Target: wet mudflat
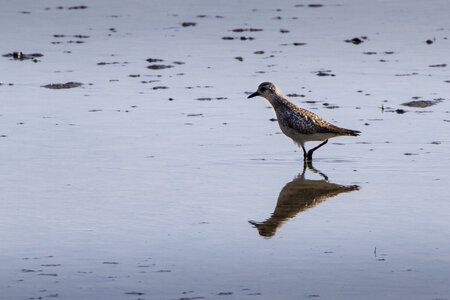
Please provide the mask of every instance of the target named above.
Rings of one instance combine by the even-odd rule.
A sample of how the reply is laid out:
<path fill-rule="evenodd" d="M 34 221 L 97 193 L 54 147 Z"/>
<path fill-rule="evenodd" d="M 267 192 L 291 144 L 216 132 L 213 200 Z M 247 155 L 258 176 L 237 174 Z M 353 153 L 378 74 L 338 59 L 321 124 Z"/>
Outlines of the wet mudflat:
<path fill-rule="evenodd" d="M 0 24 L 3 29 L 0 50 L 0 124 L 1 200 L 0 221 L 0 298 L 13 299 L 450 299 L 450 254 L 449 193 L 450 175 L 450 92 L 448 58 L 450 27 L 448 1 L 383 1 L 345 2 L 231 2 L 197 1 L 153 2 L 93 1 L 86 3 L 15 1 L 1 5 Z M 245 99 L 262 81 L 273 81 L 291 101 L 340 126 L 362 131 L 361 136 L 336 138 L 315 152 L 313 164 L 303 166 L 299 149 L 279 131 L 274 112 L 264 98 Z"/>

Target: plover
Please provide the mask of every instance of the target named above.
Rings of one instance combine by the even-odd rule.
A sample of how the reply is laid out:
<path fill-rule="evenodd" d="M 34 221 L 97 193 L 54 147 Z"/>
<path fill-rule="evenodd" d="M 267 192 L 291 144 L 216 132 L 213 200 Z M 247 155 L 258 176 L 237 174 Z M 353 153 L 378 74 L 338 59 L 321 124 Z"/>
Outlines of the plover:
<path fill-rule="evenodd" d="M 263 82 L 259 86 L 257 91 L 248 96 L 248 98 L 259 96 L 266 98 L 271 104 L 275 110 L 280 128 L 285 135 L 289 137 L 298 145 L 303 149 L 304 161 L 311 161 L 313 152 L 327 143 L 329 138 L 340 136 L 358 136 L 360 131 L 345 129 L 331 124 L 317 115 L 305 109 L 299 107 L 284 98 L 282 94 L 273 83 L 267 82 Z M 304 144 L 310 141 L 324 141 L 320 144 L 306 152 Z"/>

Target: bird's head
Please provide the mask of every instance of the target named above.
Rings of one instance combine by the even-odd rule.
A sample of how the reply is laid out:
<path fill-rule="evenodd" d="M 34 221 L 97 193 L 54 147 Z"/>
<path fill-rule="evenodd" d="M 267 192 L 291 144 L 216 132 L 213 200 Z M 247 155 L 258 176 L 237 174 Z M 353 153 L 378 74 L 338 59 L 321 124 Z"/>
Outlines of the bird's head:
<path fill-rule="evenodd" d="M 274 96 L 280 93 L 277 88 L 273 83 L 269 82 L 264 82 L 260 84 L 256 92 L 255 92 L 248 96 L 248 98 L 253 98 L 251 97 L 259 96 L 263 97 L 267 99 L 271 99 Z"/>

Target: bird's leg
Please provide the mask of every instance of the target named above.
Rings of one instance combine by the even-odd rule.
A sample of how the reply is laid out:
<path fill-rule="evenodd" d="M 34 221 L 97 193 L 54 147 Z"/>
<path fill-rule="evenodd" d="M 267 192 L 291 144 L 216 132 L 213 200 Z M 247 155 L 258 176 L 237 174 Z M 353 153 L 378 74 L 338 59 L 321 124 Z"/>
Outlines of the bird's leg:
<path fill-rule="evenodd" d="M 326 140 L 317 146 L 309 150 L 307 154 L 307 159 L 308 161 L 312 161 L 312 156 L 313 152 L 319 148 L 324 145 L 328 142 L 328 139 Z"/>
<path fill-rule="evenodd" d="M 304 160 L 306 163 L 307 159 L 307 153 L 303 144 L 301 144 L 301 145 L 303 152 Z"/>

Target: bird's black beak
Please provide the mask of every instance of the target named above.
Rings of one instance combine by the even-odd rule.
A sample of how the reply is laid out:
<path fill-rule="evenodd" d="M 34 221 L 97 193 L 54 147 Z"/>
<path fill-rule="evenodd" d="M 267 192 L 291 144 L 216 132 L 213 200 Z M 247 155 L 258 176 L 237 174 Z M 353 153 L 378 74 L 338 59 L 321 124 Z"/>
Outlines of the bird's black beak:
<path fill-rule="evenodd" d="M 254 92 L 254 93 L 248 96 L 247 98 L 252 98 L 256 96 L 257 96 L 261 95 L 257 92 Z"/>

